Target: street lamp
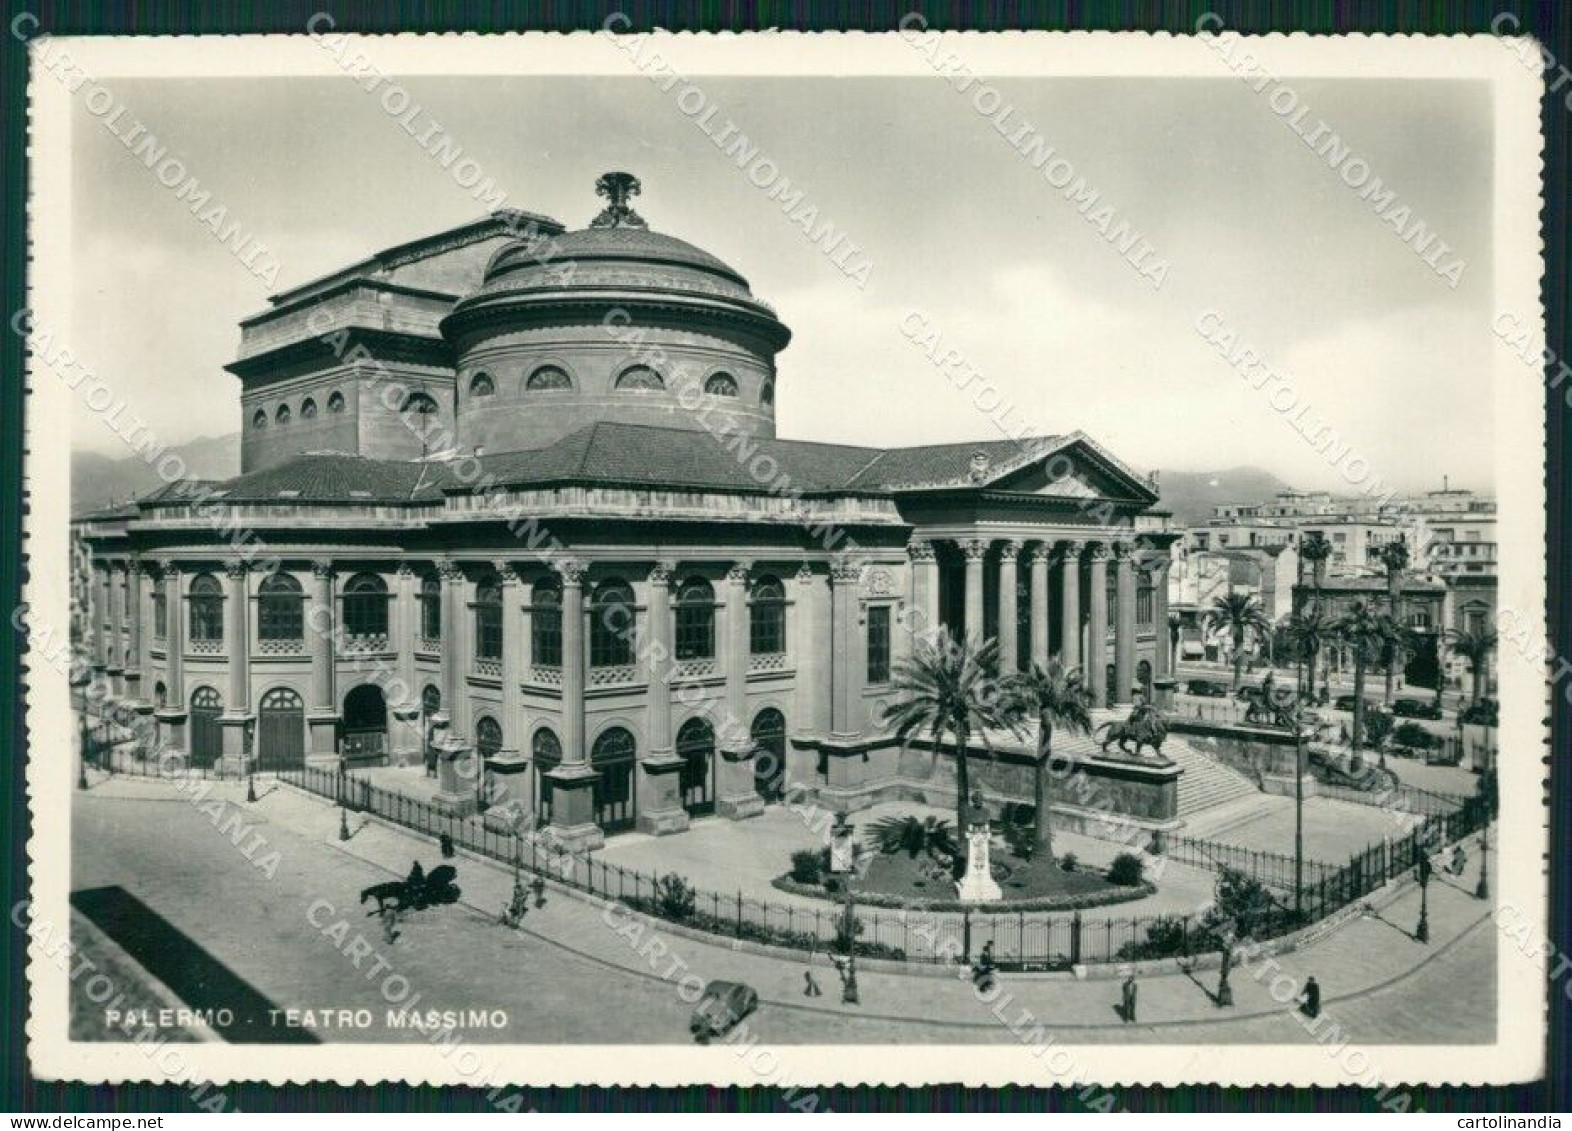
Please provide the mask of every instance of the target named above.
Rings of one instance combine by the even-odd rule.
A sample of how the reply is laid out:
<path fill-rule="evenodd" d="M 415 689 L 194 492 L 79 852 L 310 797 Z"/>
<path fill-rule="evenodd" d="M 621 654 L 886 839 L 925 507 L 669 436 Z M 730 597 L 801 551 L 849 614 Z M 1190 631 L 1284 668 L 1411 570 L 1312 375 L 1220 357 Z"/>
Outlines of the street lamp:
<path fill-rule="evenodd" d="M 347 757 L 341 753 L 339 759 L 339 792 L 340 824 L 338 839 L 342 842 L 350 839 L 350 833 L 347 822 L 347 797 L 346 793 L 347 777 Z"/>
<path fill-rule="evenodd" d="M 245 725 L 243 733 L 243 752 L 245 759 L 247 771 L 247 789 L 246 802 L 254 804 L 257 800 L 254 782 L 255 766 L 252 723 L 248 721 Z"/>
<path fill-rule="evenodd" d="M 1417 867 L 1418 878 L 1421 891 L 1421 904 L 1420 915 L 1415 934 L 1417 941 L 1424 943 L 1429 943 L 1428 904 L 1427 896 L 1432 867 L 1425 845 L 1416 839 L 1415 843 L 1419 856 Z"/>
<path fill-rule="evenodd" d="M 89 785 L 86 773 L 86 767 L 88 755 L 89 737 L 85 709 L 79 716 L 80 741 L 79 746 L 79 776 L 77 786 L 79 790 L 87 790 Z"/>
<path fill-rule="evenodd" d="M 1296 718 L 1295 729 L 1296 767 L 1295 780 L 1295 797 L 1294 902 L 1296 923 L 1303 920 L 1303 806 L 1304 800 L 1303 783 L 1305 765 L 1306 726 Z"/>
<path fill-rule="evenodd" d="M 1483 900 L 1488 899 L 1490 894 L 1488 876 L 1488 824 L 1489 814 L 1487 809 L 1486 816 L 1486 823 L 1481 832 L 1481 871 L 1475 894 L 1476 898 Z"/>

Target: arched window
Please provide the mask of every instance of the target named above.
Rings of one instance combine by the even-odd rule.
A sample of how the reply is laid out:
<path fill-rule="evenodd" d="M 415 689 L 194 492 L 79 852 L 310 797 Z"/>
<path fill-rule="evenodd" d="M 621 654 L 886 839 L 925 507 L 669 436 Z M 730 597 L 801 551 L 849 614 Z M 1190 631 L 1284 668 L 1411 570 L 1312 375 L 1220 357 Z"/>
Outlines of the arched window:
<path fill-rule="evenodd" d="M 500 752 L 503 742 L 502 728 L 496 720 L 488 716 L 483 716 L 475 723 L 476 750 L 482 759 L 492 759 Z"/>
<path fill-rule="evenodd" d="M 258 430 L 265 429 L 268 425 L 268 417 L 266 411 L 262 409 L 258 409 L 254 414 L 252 420 L 252 427 Z"/>
<path fill-rule="evenodd" d="M 470 382 L 469 393 L 471 397 L 488 397 L 493 395 L 495 391 L 495 385 L 490 375 L 484 372 L 479 372 L 474 375 Z"/>
<path fill-rule="evenodd" d="M 546 391 L 572 389 L 572 381 L 567 372 L 558 366 L 546 365 L 535 370 L 528 377 L 525 387 L 527 391 Z"/>
<path fill-rule="evenodd" d="M 342 600 L 344 629 L 353 638 L 385 637 L 388 630 L 388 591 L 385 581 L 377 574 L 361 573 L 353 576 L 345 586 Z"/>
<path fill-rule="evenodd" d="M 614 667 L 632 664 L 635 652 L 635 608 L 632 589 L 624 582 L 616 579 L 606 581 L 597 587 L 591 605 L 590 646 L 590 667 Z"/>
<path fill-rule="evenodd" d="M 289 425 L 291 418 L 291 411 L 288 405 L 284 404 L 279 406 L 275 414 L 275 421 L 279 426 Z"/>
<path fill-rule="evenodd" d="M 768 407 L 773 406 L 775 402 L 775 390 L 773 381 L 768 380 L 763 383 L 761 388 L 760 401 L 761 405 Z"/>
<path fill-rule="evenodd" d="M 423 639 L 429 641 L 440 641 L 442 636 L 442 615 L 441 586 L 439 578 L 432 572 L 421 577 L 419 599 L 421 614 L 421 634 Z"/>
<path fill-rule="evenodd" d="M 160 708 L 166 706 L 167 702 L 167 685 L 162 681 L 156 681 L 154 688 L 154 706 Z"/>
<path fill-rule="evenodd" d="M 327 407 L 329 412 L 334 414 L 341 413 L 345 410 L 345 399 L 340 391 L 333 391 L 329 396 L 327 402 Z"/>
<path fill-rule="evenodd" d="M 535 583 L 532 589 L 531 620 L 531 662 L 535 667 L 550 668 L 560 667 L 562 662 L 562 628 L 561 609 L 562 599 L 560 583 L 554 578 L 548 578 Z"/>
<path fill-rule="evenodd" d="M 421 700 L 423 713 L 429 718 L 441 709 L 442 697 L 440 688 L 435 684 L 428 684 L 423 688 Z"/>
<path fill-rule="evenodd" d="M 615 387 L 619 391 L 659 391 L 664 389 L 665 385 L 660 375 L 653 369 L 644 365 L 635 365 L 623 371 L 617 378 Z"/>
<path fill-rule="evenodd" d="M 289 574 L 275 573 L 264 579 L 259 588 L 258 609 L 258 632 L 260 641 L 299 641 L 303 639 L 303 607 L 304 593 L 298 580 Z"/>
<path fill-rule="evenodd" d="M 493 573 L 482 580 L 477 587 L 474 607 L 475 659 L 499 661 L 502 657 L 503 593 L 500 577 Z"/>
<path fill-rule="evenodd" d="M 755 582 L 750 603 L 750 652 L 757 655 L 785 653 L 786 649 L 786 608 L 784 587 L 777 577 L 766 575 Z"/>
<path fill-rule="evenodd" d="M 682 725 L 676 738 L 675 751 L 682 763 L 679 773 L 679 787 L 684 808 L 692 815 L 705 815 L 713 811 L 713 796 L 715 739 L 713 727 L 704 718 L 692 718 Z"/>
<path fill-rule="evenodd" d="M 400 408 L 400 413 L 422 416 L 435 415 L 439 410 L 438 405 L 434 399 L 425 393 L 416 391 L 409 394 L 403 402 Z"/>
<path fill-rule="evenodd" d="M 224 639 L 224 597 L 222 584 L 211 574 L 203 573 L 194 578 L 190 585 L 189 598 L 189 636 L 191 641 L 221 644 Z"/>
<path fill-rule="evenodd" d="M 318 412 L 314 399 L 308 397 L 302 403 L 300 413 L 302 419 L 312 419 L 316 417 Z"/>
<path fill-rule="evenodd" d="M 704 578 L 693 577 L 684 582 L 678 592 L 675 613 L 675 651 L 677 660 L 709 659 L 715 656 L 714 624 L 715 614 L 715 600 L 713 588 Z"/>
<path fill-rule="evenodd" d="M 705 382 L 704 391 L 707 395 L 726 397 L 738 397 L 738 386 L 735 380 L 730 374 L 723 372 L 712 374 Z"/>

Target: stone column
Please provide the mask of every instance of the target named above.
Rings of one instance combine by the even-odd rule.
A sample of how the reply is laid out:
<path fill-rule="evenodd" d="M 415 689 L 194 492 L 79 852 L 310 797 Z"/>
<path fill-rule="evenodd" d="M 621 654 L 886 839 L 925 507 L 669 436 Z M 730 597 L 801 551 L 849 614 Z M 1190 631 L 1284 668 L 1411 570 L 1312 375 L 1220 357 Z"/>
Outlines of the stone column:
<path fill-rule="evenodd" d="M 1081 664 L 1080 649 L 1081 623 L 1080 598 L 1080 561 L 1084 548 L 1084 543 L 1076 541 L 1059 542 L 1059 557 L 1061 568 L 1060 658 L 1065 667 L 1077 667 Z"/>
<path fill-rule="evenodd" d="M 164 736 L 164 750 L 183 758 L 187 751 L 185 726 L 187 715 L 183 676 L 185 619 L 182 579 L 178 563 L 166 559 L 159 563 L 161 582 L 165 588 L 166 622 L 166 704 L 155 711 L 155 718 Z"/>
<path fill-rule="evenodd" d="M 1115 655 L 1115 681 L 1114 696 L 1116 704 L 1127 705 L 1132 702 L 1132 686 L 1134 681 L 1136 632 L 1135 622 L 1136 584 L 1133 546 L 1127 542 L 1120 542 L 1115 545 L 1116 564 Z"/>
<path fill-rule="evenodd" d="M 339 715 L 335 694 L 335 639 L 338 619 L 335 604 L 334 569 L 331 560 L 323 559 L 312 562 L 313 590 L 305 621 L 310 651 L 311 675 L 311 700 L 307 715 L 310 738 L 308 763 L 337 768 Z"/>
<path fill-rule="evenodd" d="M 127 696 L 132 700 L 138 712 L 145 714 L 150 709 L 143 686 L 143 673 L 147 667 L 146 636 L 144 629 L 145 605 L 143 586 L 144 568 L 139 559 L 133 557 L 127 570 L 129 634 L 124 676 Z"/>
<path fill-rule="evenodd" d="M 124 647 L 123 623 L 124 619 L 124 570 L 120 563 L 110 562 L 105 575 L 106 613 L 109 627 L 106 632 L 108 651 L 106 659 L 106 673 L 109 677 L 111 692 L 117 698 L 123 695 Z"/>
<path fill-rule="evenodd" d="M 1102 544 L 1095 544 L 1086 551 L 1089 564 L 1087 583 L 1090 590 L 1086 663 L 1087 669 L 1087 682 L 1092 694 L 1094 706 L 1103 707 L 1107 700 L 1107 644 L 1108 622 L 1107 595 L 1107 570 L 1108 548 Z"/>
<path fill-rule="evenodd" d="M 645 627 L 641 637 L 647 688 L 646 714 L 647 752 L 638 765 L 637 827 L 641 831 L 655 835 L 679 832 L 689 827 L 689 817 L 683 807 L 680 790 L 681 763 L 673 748 L 671 686 L 674 665 L 674 626 L 671 608 L 671 588 L 675 574 L 674 562 L 657 561 L 644 582 Z"/>
<path fill-rule="evenodd" d="M 255 717 L 250 710 L 250 618 L 249 573 L 246 561 L 236 560 L 225 563 L 225 651 L 228 664 L 228 689 L 224 710 L 220 720 L 223 764 L 226 771 L 237 775 L 245 773 L 251 752 L 247 739 L 247 731 L 253 725 Z"/>
<path fill-rule="evenodd" d="M 1153 616 L 1157 642 L 1153 666 L 1154 678 L 1163 678 L 1172 674 L 1172 636 L 1169 624 L 1169 606 L 1168 579 L 1170 563 L 1166 558 L 1152 569 L 1153 589 Z"/>
<path fill-rule="evenodd" d="M 809 745 L 824 737 L 827 729 L 824 722 L 831 693 L 827 685 L 832 665 L 828 662 L 829 622 L 822 598 L 825 579 L 804 561 L 792 579 L 792 601 L 788 608 L 788 647 L 795 671 L 793 709 L 789 722 L 791 739 L 787 751 L 786 785 L 789 800 L 795 785 L 811 785 L 815 780 L 814 766 L 817 762 Z"/>
<path fill-rule="evenodd" d="M 1049 623 L 1048 549 L 1046 545 L 1039 544 L 1028 553 L 1030 580 L 1030 659 L 1032 664 L 1046 668 L 1049 656 Z"/>
<path fill-rule="evenodd" d="M 961 548 L 965 558 L 964 599 L 965 636 L 975 645 L 983 641 L 985 630 L 983 565 L 989 543 L 985 540 L 973 539 L 962 543 Z"/>
<path fill-rule="evenodd" d="M 396 686 L 388 689 L 396 694 L 390 696 L 389 710 L 400 725 L 393 728 L 390 762 L 396 765 L 416 765 L 422 760 L 420 708 L 421 695 L 415 665 L 415 655 L 419 632 L 419 619 L 416 594 L 417 576 L 412 564 L 402 563 L 397 567 L 395 593 L 390 619 L 390 642 L 396 656 L 397 672 Z"/>
<path fill-rule="evenodd" d="M 857 588 L 861 580 L 862 566 L 859 562 L 836 561 L 831 568 L 832 596 L 831 624 L 832 628 L 832 662 L 834 670 L 831 707 L 831 736 L 838 741 L 855 740 L 862 731 L 860 715 L 864 669 L 859 628 L 860 614 Z"/>
<path fill-rule="evenodd" d="M 460 732 L 459 700 L 466 690 L 462 674 L 468 669 L 468 659 L 463 650 L 463 634 L 461 622 L 463 618 L 461 589 L 464 582 L 464 573 L 457 563 L 445 559 L 439 563 L 442 634 L 440 660 L 442 703 L 440 709 L 433 717 L 436 728 L 451 735 Z"/>
<path fill-rule="evenodd" d="M 109 626 L 111 621 L 110 609 L 111 567 L 107 561 L 94 564 L 95 583 L 94 602 L 91 621 L 94 630 L 93 665 L 102 672 L 108 665 L 109 647 L 112 639 Z"/>
<path fill-rule="evenodd" d="M 547 775 L 552 783 L 552 809 L 550 833 L 559 845 L 570 851 L 586 851 L 604 844 L 604 834 L 595 822 L 594 785 L 598 775 L 589 763 L 585 732 L 586 625 L 583 587 L 585 563 L 570 560 L 556 564 L 562 579 L 561 733 L 564 761 Z"/>
<path fill-rule="evenodd" d="M 763 811 L 764 803 L 755 786 L 753 761 L 754 749 L 750 731 L 747 696 L 747 679 L 750 660 L 748 586 L 753 562 L 743 560 L 732 565 L 727 571 L 724 599 L 725 643 L 725 708 L 719 735 L 719 757 L 716 814 L 736 820 L 757 816 Z"/>
<path fill-rule="evenodd" d="M 1019 574 L 1018 565 L 1021 543 L 1013 540 L 1001 543 L 998 573 L 998 613 L 999 671 L 1005 675 L 1018 670 L 1018 594 Z"/>
<path fill-rule="evenodd" d="M 910 628 L 915 637 L 914 646 L 920 646 L 933 640 L 940 627 L 939 614 L 939 592 L 940 588 L 936 550 L 932 541 L 914 540 L 907 547 L 912 573 Z"/>
<path fill-rule="evenodd" d="M 502 745 L 490 769 L 500 790 L 493 803 L 508 812 L 532 813 L 533 809 L 525 807 L 525 782 L 529 781 L 524 758 L 525 722 L 522 687 L 524 645 L 520 610 L 522 587 L 519 576 L 507 560 L 494 561 L 500 589 L 501 660 L 500 664 Z"/>

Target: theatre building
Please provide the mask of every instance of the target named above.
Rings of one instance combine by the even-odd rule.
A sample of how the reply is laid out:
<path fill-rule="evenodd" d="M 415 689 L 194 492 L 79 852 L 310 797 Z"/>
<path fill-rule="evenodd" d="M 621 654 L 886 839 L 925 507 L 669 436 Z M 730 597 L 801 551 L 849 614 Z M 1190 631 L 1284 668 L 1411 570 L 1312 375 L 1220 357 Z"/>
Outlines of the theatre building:
<path fill-rule="evenodd" d="M 954 797 L 941 752 L 900 749 L 880 722 L 895 670 L 923 625 L 997 639 L 1006 668 L 1059 657 L 1085 666 L 1097 697 L 1115 706 L 1168 674 L 1166 554 L 1135 553 L 1135 539 L 1169 540 L 1155 485 L 1082 434 L 887 449 L 777 438 L 777 358 L 792 334 L 738 271 L 692 244 L 650 230 L 629 204 L 638 182 L 612 173 L 597 184 L 608 205 L 584 230 L 513 210 L 390 249 L 273 298 L 243 324 L 237 360 L 243 435 L 241 475 L 223 482 L 179 481 L 129 505 L 76 519 L 92 662 L 144 719 L 155 746 L 205 767 L 406 766 L 484 759 L 482 787 L 437 795 L 460 810 L 504 789 L 578 847 L 628 828 L 674 833 L 699 814 L 746 818 L 798 786 L 844 810 L 892 796 Z M 892 405 L 921 391 L 890 388 Z"/>

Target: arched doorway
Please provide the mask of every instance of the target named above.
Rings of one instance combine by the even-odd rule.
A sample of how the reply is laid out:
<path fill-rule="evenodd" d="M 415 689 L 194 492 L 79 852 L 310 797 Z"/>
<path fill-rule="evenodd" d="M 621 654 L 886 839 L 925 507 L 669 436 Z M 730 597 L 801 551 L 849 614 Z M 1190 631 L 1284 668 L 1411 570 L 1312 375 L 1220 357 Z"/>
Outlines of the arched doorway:
<path fill-rule="evenodd" d="M 704 816 L 714 812 L 715 739 L 713 728 L 704 718 L 693 718 L 684 723 L 678 733 L 675 750 L 682 763 L 679 773 L 679 788 L 684 809 L 692 816 Z"/>
<path fill-rule="evenodd" d="M 756 793 L 767 803 L 779 801 L 784 793 L 786 762 L 786 722 L 782 713 L 774 708 L 765 708 L 754 718 L 750 732 L 754 750 L 754 781 Z"/>
<path fill-rule="evenodd" d="M 481 786 L 481 802 L 488 807 L 495 801 L 497 785 L 491 764 L 500 751 L 503 743 L 503 735 L 501 725 L 491 716 L 484 716 L 477 720 L 475 727 L 476 750 L 481 764 L 482 781 Z"/>
<path fill-rule="evenodd" d="M 222 752 L 221 728 L 218 721 L 223 709 L 222 697 L 214 688 L 206 686 L 196 688 L 190 699 L 190 759 L 193 766 L 206 769 L 217 762 Z"/>
<path fill-rule="evenodd" d="M 387 735 L 387 710 L 385 697 L 381 688 L 372 684 L 362 684 L 351 690 L 344 700 L 342 755 L 352 761 L 369 761 L 379 759 L 385 755 Z"/>
<path fill-rule="evenodd" d="M 1151 662 L 1142 659 L 1136 666 L 1136 678 L 1142 689 L 1143 698 L 1145 703 L 1149 704 L 1153 703 L 1153 674 Z"/>
<path fill-rule="evenodd" d="M 561 763 L 562 757 L 560 742 L 555 734 L 550 729 L 542 728 L 535 733 L 531 746 L 535 787 L 537 823 L 541 825 L 550 824 L 553 786 L 551 780 L 547 775 Z"/>
<path fill-rule="evenodd" d="M 636 816 L 634 782 L 636 743 L 631 733 L 624 728 L 613 727 L 597 738 L 591 752 L 591 762 L 598 775 L 594 793 L 596 823 L 607 833 L 621 832 L 634 826 Z"/>
<path fill-rule="evenodd" d="M 304 702 L 296 692 L 288 688 L 275 688 L 263 695 L 259 707 L 259 721 L 257 755 L 257 769 L 263 772 L 298 769 L 304 766 L 305 744 Z"/>
<path fill-rule="evenodd" d="M 427 684 L 423 689 L 421 699 L 422 708 L 421 735 L 423 762 L 427 776 L 434 778 L 437 774 L 436 750 L 432 742 L 432 718 L 440 710 L 442 702 L 441 690 L 436 684 Z"/>
<path fill-rule="evenodd" d="M 1110 663 L 1105 665 L 1105 702 L 1101 705 L 1111 709 L 1116 703 L 1118 694 L 1115 664 Z"/>

